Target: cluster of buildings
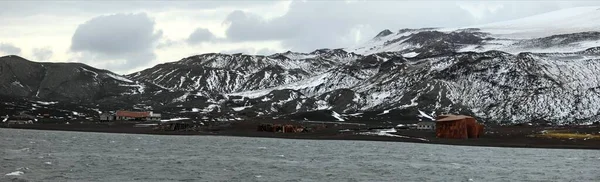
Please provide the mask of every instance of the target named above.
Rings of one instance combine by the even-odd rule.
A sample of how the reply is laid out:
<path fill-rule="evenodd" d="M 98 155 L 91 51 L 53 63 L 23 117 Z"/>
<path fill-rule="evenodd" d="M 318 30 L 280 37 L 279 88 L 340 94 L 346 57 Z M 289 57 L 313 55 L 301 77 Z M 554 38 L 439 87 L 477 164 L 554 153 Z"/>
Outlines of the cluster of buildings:
<path fill-rule="evenodd" d="M 18 114 L 10 116 L 8 115 L 4 116 L 0 116 L 0 122 L 7 124 L 31 124 L 38 121 L 38 119 L 55 120 L 85 120 L 94 121 L 94 117 L 87 117 L 78 113 L 72 112 L 75 114 L 62 117 L 64 116 L 52 116 L 49 114 L 43 114 L 33 115 L 26 112 L 22 112 Z M 161 121 L 161 114 L 150 111 L 130 111 L 120 110 L 115 112 L 107 112 L 100 114 L 99 121 Z"/>
<path fill-rule="evenodd" d="M 0 117 L 0 120 L 3 122 L 1 123 L 12 124 L 31 124 L 35 121 L 37 121 L 36 117 L 35 116 L 24 113 L 20 113 L 19 115 L 9 116 L 8 115 Z"/>
<path fill-rule="evenodd" d="M 405 127 L 409 129 L 428 130 L 435 131 L 437 138 L 453 138 L 460 139 L 475 138 L 479 138 L 484 132 L 484 126 L 476 121 L 476 119 L 470 116 L 462 115 L 441 115 L 436 118 L 435 121 L 426 121 L 420 122 L 414 125 L 409 126 Z"/>
<path fill-rule="evenodd" d="M 305 127 L 303 126 L 298 125 L 282 124 L 266 124 L 265 123 L 258 125 L 257 130 L 258 131 L 267 132 L 271 132 L 290 133 L 295 133 L 306 132 Z"/>
<path fill-rule="evenodd" d="M 128 111 L 120 110 L 115 113 L 106 112 L 101 114 L 100 115 L 100 121 L 116 121 L 114 120 L 123 121 L 160 121 L 161 119 L 161 114 L 159 113 L 155 113 L 151 111 Z"/>

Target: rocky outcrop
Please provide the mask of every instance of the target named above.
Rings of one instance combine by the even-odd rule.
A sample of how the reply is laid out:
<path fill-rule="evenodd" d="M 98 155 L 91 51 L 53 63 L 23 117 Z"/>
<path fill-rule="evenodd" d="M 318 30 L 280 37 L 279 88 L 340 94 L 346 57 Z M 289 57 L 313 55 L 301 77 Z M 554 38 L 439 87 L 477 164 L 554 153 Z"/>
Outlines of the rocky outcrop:
<path fill-rule="evenodd" d="M 17 56 L 5 56 L 0 58 L 0 95 L 27 97 L 43 99 L 73 100 L 92 101 L 108 97 L 132 94 L 140 94 L 144 92 L 144 85 L 133 81 L 106 70 L 101 70 L 79 63 L 42 63 L 32 62 Z"/>
<path fill-rule="evenodd" d="M 382 31 L 375 36 L 375 38 L 378 38 L 387 36 L 393 34 L 393 32 L 388 29 L 386 29 Z"/>

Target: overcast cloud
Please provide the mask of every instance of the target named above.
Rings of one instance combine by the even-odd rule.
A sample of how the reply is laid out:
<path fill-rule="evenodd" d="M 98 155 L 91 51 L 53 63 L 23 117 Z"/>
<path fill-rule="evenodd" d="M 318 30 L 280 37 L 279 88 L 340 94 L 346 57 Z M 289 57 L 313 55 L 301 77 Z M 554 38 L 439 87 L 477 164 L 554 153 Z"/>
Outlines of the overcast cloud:
<path fill-rule="evenodd" d="M 0 43 L 0 53 L 8 54 L 13 55 L 19 55 L 21 53 L 21 49 L 11 44 L 7 43 Z"/>
<path fill-rule="evenodd" d="M 41 61 L 57 60 L 82 62 L 121 73 L 130 73 L 158 63 L 176 60 L 193 55 L 211 52 L 241 52 L 249 54 L 270 54 L 280 51 L 292 51 L 307 52 L 322 48 L 337 48 L 352 47 L 368 40 L 384 29 L 389 29 L 395 32 L 403 28 L 442 27 L 462 27 L 520 18 L 561 9 L 582 6 L 600 6 L 599 1 L 367 1 L 363 0 L 345 1 L 225 1 L 5 1 L 0 1 L 0 27 L 4 31 L 0 31 L 0 53 L 5 54 L 21 54 L 25 57 Z M 40 45 L 51 45 L 40 49 Z"/>
<path fill-rule="evenodd" d="M 209 10 L 219 8 L 250 8 L 274 3 L 271 1 L 258 1 L 214 0 L 190 1 L 142 1 L 138 0 L 116 1 L 103 0 L 81 1 L 54 1 L 48 0 L 44 1 L 38 0 L 8 0 L 4 1 L 0 1 L 0 7 L 3 7 L 3 11 L 0 11 L 0 16 L 29 16 L 42 14 L 65 15 L 69 16 L 75 14 L 87 13 L 98 14 L 121 12 L 154 11 L 161 11 L 177 9 L 194 10 Z"/>
<path fill-rule="evenodd" d="M 187 42 L 191 44 L 195 44 L 213 40 L 217 39 L 216 38 L 208 29 L 202 28 L 198 28 L 188 37 Z"/>
<path fill-rule="evenodd" d="M 155 58 L 153 50 L 156 43 L 162 36 L 162 32 L 154 29 L 154 21 L 144 13 L 138 14 L 118 14 L 96 17 L 78 26 L 71 40 L 71 51 L 94 55 L 94 57 L 102 59 L 124 59 L 125 61 L 117 65 L 110 65 L 113 67 L 133 68 L 147 64 Z M 92 64 L 96 63 L 88 60 L 81 60 Z"/>
<path fill-rule="evenodd" d="M 240 11 L 235 11 L 229 14 L 224 22 L 231 25 L 226 32 L 228 38 L 234 41 L 265 40 L 283 40 L 283 45 L 292 50 L 305 52 L 320 48 L 331 48 L 348 47 L 367 40 L 371 38 L 384 29 L 389 29 L 393 31 L 403 28 L 446 27 L 459 27 L 493 22 L 514 19 L 559 9 L 584 5 L 600 5 L 600 3 L 588 1 L 580 2 L 565 2 L 553 1 L 549 2 L 533 1 L 510 1 L 506 2 L 498 1 L 477 2 L 473 1 L 358 1 L 349 3 L 338 1 L 295 1 L 290 4 L 289 11 L 283 16 L 269 20 L 263 19 L 257 15 Z"/>
<path fill-rule="evenodd" d="M 32 53 L 35 59 L 35 61 L 49 61 L 52 56 L 53 52 L 51 48 L 49 47 L 45 47 L 43 48 L 34 48 L 32 51 Z"/>

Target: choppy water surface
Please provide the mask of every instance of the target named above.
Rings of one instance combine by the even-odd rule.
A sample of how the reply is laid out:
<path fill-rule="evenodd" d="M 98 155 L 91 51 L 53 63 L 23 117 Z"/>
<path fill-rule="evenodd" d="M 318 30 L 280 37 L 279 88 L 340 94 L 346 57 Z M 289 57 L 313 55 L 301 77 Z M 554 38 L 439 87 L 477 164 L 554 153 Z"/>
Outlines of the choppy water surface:
<path fill-rule="evenodd" d="M 22 130 L 0 129 L 0 181 L 198 181 L 600 181 L 600 150 L 530 149 L 474 147 L 417 144 L 393 142 L 292 140 L 286 139 L 198 136 L 163 136 Z"/>

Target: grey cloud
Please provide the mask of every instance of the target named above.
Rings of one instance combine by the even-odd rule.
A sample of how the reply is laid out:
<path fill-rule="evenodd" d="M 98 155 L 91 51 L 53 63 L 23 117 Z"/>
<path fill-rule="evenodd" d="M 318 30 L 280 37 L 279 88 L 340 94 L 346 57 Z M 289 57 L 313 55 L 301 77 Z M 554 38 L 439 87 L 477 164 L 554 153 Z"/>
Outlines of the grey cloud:
<path fill-rule="evenodd" d="M 119 14 L 96 17 L 78 26 L 72 38 L 72 44 L 71 49 L 74 51 L 90 51 L 111 54 L 119 54 L 151 48 L 153 42 L 160 38 L 161 33 L 154 33 L 154 21 L 145 14 Z"/>
<path fill-rule="evenodd" d="M 44 48 L 34 48 L 32 51 L 34 58 L 38 61 L 45 61 L 49 60 L 52 56 L 53 55 L 53 51 L 48 47 Z"/>
<path fill-rule="evenodd" d="M 272 4 L 278 2 L 270 1 L 238 1 L 232 2 L 228 0 L 222 0 L 220 1 L 215 0 L 211 1 L 0 1 L 0 7 L 3 7 L 3 11 L 0 11 L 0 16 L 30 16 L 42 14 L 65 15 L 82 14 L 80 13 L 101 14 L 128 12 L 141 10 L 146 11 L 158 11 L 174 9 L 191 9 L 195 10 L 202 9 L 227 8 L 245 8 Z"/>
<path fill-rule="evenodd" d="M 154 27 L 155 22 L 143 13 L 138 14 L 118 14 L 96 17 L 78 26 L 72 38 L 71 51 L 96 55 L 95 57 L 108 60 L 119 59 L 126 59 L 125 63 L 118 65 L 121 67 L 126 67 L 129 69 L 145 65 L 156 57 L 153 51 L 156 43 L 162 35 L 162 31 L 155 31 Z M 79 60 L 85 63 L 86 60 Z"/>
<path fill-rule="evenodd" d="M 282 41 L 283 46 L 292 50 L 305 52 L 320 48 L 332 48 L 347 47 L 356 43 L 351 36 L 355 29 L 360 30 L 361 41 L 374 37 L 380 30 L 389 29 L 393 31 L 403 28 L 441 27 L 458 27 L 513 19 L 528 16 L 559 9 L 584 5 L 600 5 L 600 2 L 583 1 L 579 2 L 563 2 L 553 1 L 541 3 L 537 1 L 494 1 L 476 2 L 468 1 L 464 2 L 458 1 L 357 1 L 348 3 L 343 1 L 293 1 L 287 13 L 281 17 L 266 20 L 256 15 L 240 11 L 235 11 L 229 14 L 224 23 L 230 24 L 226 34 L 227 38 L 232 41 L 247 41 L 278 40 Z M 475 16 L 469 5 L 484 9 Z M 490 5 L 497 5 L 496 9 L 488 11 Z"/>
<path fill-rule="evenodd" d="M 11 44 L 7 43 L 0 43 L 0 53 L 15 55 L 19 54 L 21 53 L 21 49 Z"/>
<path fill-rule="evenodd" d="M 217 38 L 207 29 L 203 28 L 198 28 L 192 33 L 191 33 L 186 41 L 190 44 L 197 44 L 203 42 L 214 40 Z"/>
<path fill-rule="evenodd" d="M 138 70 L 143 67 L 148 65 L 147 64 L 150 60 L 155 59 L 154 53 L 150 52 L 146 52 L 131 54 L 127 54 L 120 57 L 127 57 L 125 58 L 121 58 L 109 55 L 95 53 L 93 52 L 78 52 L 68 59 L 68 62 L 81 62 L 97 68 L 106 69 L 116 73 L 125 74 L 131 73 L 133 69 L 134 70 Z"/>
<path fill-rule="evenodd" d="M 266 21 L 255 15 L 238 11 L 232 12 L 224 22 L 231 25 L 226 33 L 227 37 L 234 41 L 275 40 L 281 40 L 284 46 L 292 50 L 305 52 L 320 48 L 335 48 L 352 45 L 354 41 L 346 38 L 357 25 L 367 25 L 376 29 L 383 29 L 389 27 L 399 29 L 404 27 L 440 26 L 448 25 L 449 20 L 442 18 L 448 16 L 456 16 L 468 17 L 467 13 L 458 9 L 448 9 L 442 12 L 435 9 L 424 3 L 411 3 L 422 7 L 406 7 L 408 3 L 388 1 L 382 2 L 376 1 L 347 3 L 340 1 L 313 1 L 305 2 L 293 1 L 288 13 L 281 17 Z M 428 17 L 419 16 L 419 10 L 428 9 L 438 12 L 430 12 Z M 360 32 L 364 34 L 374 35 L 376 30 L 372 32 Z M 454 4 L 446 2 L 438 2 L 444 4 Z"/>
<path fill-rule="evenodd" d="M 229 28 L 226 31 L 227 38 L 231 40 L 238 41 L 268 40 L 275 40 L 285 38 L 289 35 L 291 35 L 291 32 L 281 30 L 286 27 L 280 23 L 279 19 L 284 19 L 286 17 L 278 18 L 273 22 L 266 22 L 260 17 L 256 15 L 237 10 L 229 14 L 226 19 L 224 23 L 230 24 Z"/>
<path fill-rule="evenodd" d="M 158 43 L 156 48 L 159 49 L 167 48 L 172 46 L 177 45 L 182 43 L 182 41 L 176 41 L 169 39 L 165 39 L 167 40 L 163 40 Z"/>

